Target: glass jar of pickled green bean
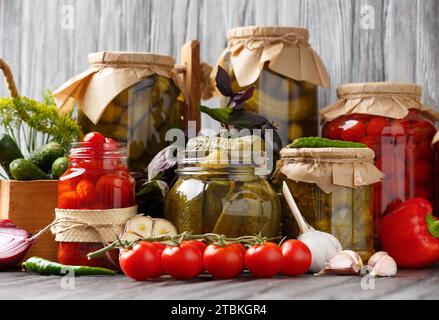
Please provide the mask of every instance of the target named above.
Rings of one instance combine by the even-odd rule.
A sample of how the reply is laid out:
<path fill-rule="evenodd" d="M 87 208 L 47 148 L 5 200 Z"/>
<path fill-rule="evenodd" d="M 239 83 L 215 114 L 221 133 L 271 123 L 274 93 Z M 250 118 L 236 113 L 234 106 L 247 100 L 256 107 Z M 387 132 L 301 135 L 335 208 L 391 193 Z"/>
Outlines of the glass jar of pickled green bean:
<path fill-rule="evenodd" d="M 179 178 L 167 195 L 165 201 L 165 217 L 174 223 L 179 232 L 189 231 L 197 234 L 211 232 L 222 234 L 231 237 L 259 234 L 268 237 L 276 237 L 281 235 L 281 210 L 279 197 L 265 177 L 255 176 L 254 166 L 227 166 L 189 163 L 188 161 L 177 170 Z"/>

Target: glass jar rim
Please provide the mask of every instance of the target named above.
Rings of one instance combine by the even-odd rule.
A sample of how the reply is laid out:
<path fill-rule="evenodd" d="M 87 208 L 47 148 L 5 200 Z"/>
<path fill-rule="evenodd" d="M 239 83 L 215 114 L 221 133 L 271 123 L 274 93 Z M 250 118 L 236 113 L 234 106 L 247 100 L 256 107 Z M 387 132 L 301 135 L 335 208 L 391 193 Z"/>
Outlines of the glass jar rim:
<path fill-rule="evenodd" d="M 110 143 L 97 144 L 92 142 L 75 142 L 70 144 L 70 148 L 68 154 L 69 158 L 82 159 L 122 159 L 127 158 L 127 147 L 125 143 L 112 142 Z"/>

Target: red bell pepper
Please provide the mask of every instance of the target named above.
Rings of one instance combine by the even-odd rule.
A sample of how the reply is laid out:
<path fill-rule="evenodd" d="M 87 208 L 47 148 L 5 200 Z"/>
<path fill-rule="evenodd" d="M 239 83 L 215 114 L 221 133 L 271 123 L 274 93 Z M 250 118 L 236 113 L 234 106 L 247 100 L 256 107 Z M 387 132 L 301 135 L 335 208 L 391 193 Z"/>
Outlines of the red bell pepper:
<path fill-rule="evenodd" d="M 407 268 L 420 268 L 439 261 L 439 222 L 436 218 L 432 216 L 432 206 L 428 201 L 422 198 L 415 198 L 406 201 L 400 204 L 381 219 L 379 234 L 382 248 L 396 261 L 398 267 Z"/>

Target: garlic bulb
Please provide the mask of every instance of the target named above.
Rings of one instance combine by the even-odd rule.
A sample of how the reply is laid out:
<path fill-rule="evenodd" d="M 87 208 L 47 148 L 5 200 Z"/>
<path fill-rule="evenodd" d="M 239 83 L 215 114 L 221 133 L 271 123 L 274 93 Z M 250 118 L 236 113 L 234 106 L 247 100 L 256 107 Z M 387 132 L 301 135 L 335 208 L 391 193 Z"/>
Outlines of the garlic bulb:
<path fill-rule="evenodd" d="M 397 265 L 395 261 L 392 257 L 387 254 L 387 252 L 382 251 L 374 254 L 369 260 L 368 265 L 371 269 L 370 276 L 390 277 L 396 275 L 397 271 Z"/>
<path fill-rule="evenodd" d="M 338 253 L 327 262 L 325 266 L 317 275 L 325 274 L 328 273 L 344 275 L 356 275 L 360 273 L 363 267 L 363 263 L 361 257 L 355 252 L 351 250 L 345 250 Z"/>
<path fill-rule="evenodd" d="M 123 240 L 133 241 L 142 238 L 151 238 L 169 234 L 170 235 L 177 235 L 177 230 L 173 224 L 167 220 L 159 218 L 153 218 L 149 216 L 145 216 L 140 214 L 133 217 L 126 222 L 124 232 L 121 237 L 122 241 Z"/>
<path fill-rule="evenodd" d="M 306 244 L 310 249 L 312 256 L 312 262 L 309 270 L 312 272 L 318 272 L 324 268 L 327 262 L 339 252 L 342 250 L 342 246 L 337 238 L 330 234 L 316 230 L 310 226 L 308 224 L 301 214 L 289 189 L 286 183 L 283 181 L 283 195 L 289 206 L 297 223 L 298 223 L 301 233 L 298 239 Z"/>

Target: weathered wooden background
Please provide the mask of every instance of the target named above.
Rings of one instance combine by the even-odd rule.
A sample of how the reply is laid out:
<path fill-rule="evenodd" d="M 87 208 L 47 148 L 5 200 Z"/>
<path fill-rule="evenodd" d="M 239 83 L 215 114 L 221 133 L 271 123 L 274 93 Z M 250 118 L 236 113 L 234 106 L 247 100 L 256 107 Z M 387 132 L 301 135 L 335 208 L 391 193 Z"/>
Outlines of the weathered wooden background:
<path fill-rule="evenodd" d="M 417 83 L 424 86 L 424 102 L 439 109 L 439 0 L 204 0 L 0 0 L 0 55 L 9 62 L 16 76 L 21 93 L 35 98 L 40 97 L 44 88 L 56 88 L 71 76 L 87 69 L 87 53 L 100 50 L 125 50 L 148 51 L 173 55 L 177 57 L 184 42 L 193 39 L 200 39 L 202 48 L 202 60 L 213 64 L 226 44 L 225 31 L 229 28 L 244 25 L 280 25 L 303 26 L 310 30 L 312 47 L 321 55 L 333 80 L 331 89 L 320 90 L 320 105 L 324 105 L 335 99 L 335 87 L 341 83 L 353 81 L 377 81 L 386 80 Z M 3 84 L 0 88 L 0 95 L 7 94 Z"/>

